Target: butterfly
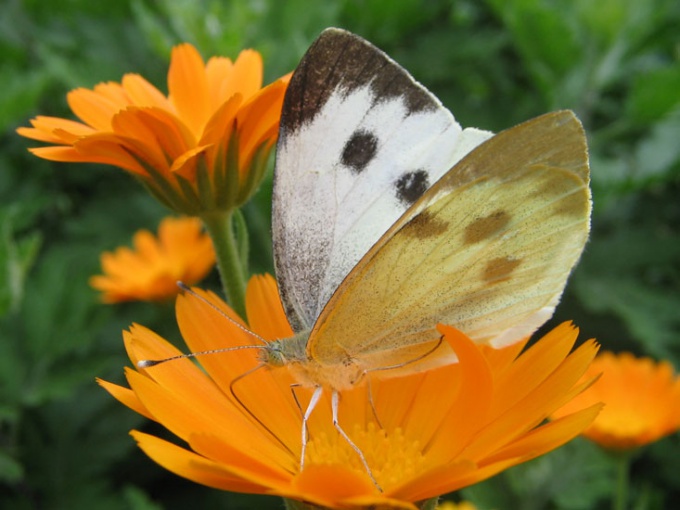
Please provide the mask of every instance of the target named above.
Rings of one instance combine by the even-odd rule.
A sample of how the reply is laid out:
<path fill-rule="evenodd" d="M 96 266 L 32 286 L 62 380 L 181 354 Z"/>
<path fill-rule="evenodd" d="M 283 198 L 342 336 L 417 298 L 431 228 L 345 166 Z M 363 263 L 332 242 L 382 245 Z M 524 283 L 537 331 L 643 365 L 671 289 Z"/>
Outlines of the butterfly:
<path fill-rule="evenodd" d="M 479 343 L 501 347 L 525 338 L 550 318 L 588 238 L 591 206 L 586 138 L 580 122 L 571 111 L 552 112 L 497 134 L 472 128 L 462 129 L 448 110 L 410 74 L 375 46 L 348 31 L 333 28 L 325 30 L 307 51 L 293 74 L 283 105 L 274 176 L 272 227 L 276 273 L 282 301 L 296 337 L 274 342 L 262 358 L 269 366 L 289 365 L 302 384 L 317 388 L 304 417 L 308 417 L 323 388 L 333 391 L 333 415 L 337 418 L 338 392 L 351 387 L 370 371 L 394 368 L 394 374 L 455 361 L 455 354 L 442 341 L 435 325 L 448 322 Z"/>
<path fill-rule="evenodd" d="M 334 426 L 358 454 L 374 483 L 379 487 L 363 455 L 338 423 L 339 393 L 354 386 L 372 372 L 391 376 L 457 361 L 455 355 L 436 329 L 438 322 L 453 325 L 475 341 L 499 348 L 525 338 L 550 318 L 588 238 L 591 206 L 586 138 L 580 122 L 571 111 L 549 113 L 494 135 L 481 129 L 462 128 L 440 101 L 386 54 L 357 35 L 333 27 L 322 32 L 303 57 L 291 78 L 282 109 L 274 175 L 272 224 L 275 265 L 281 300 L 296 336 L 259 345 L 261 366 L 288 367 L 302 386 L 315 388 L 303 414 L 301 470 L 304 465 L 308 418 L 325 389 L 330 391 Z"/>

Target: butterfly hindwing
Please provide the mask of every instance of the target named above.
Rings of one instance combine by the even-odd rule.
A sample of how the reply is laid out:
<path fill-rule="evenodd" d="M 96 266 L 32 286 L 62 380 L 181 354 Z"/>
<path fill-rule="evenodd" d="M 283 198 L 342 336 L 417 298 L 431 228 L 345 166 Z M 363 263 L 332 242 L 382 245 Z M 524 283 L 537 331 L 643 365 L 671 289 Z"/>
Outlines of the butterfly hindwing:
<path fill-rule="evenodd" d="M 328 29 L 322 33 L 303 58 L 292 78 L 284 101 L 277 152 L 273 202 L 273 238 L 276 270 L 283 302 L 291 324 L 296 331 L 310 329 L 328 300 L 346 275 L 393 223 L 435 182 L 458 160 L 474 147 L 489 137 L 491 133 L 474 129 L 462 130 L 451 114 L 438 100 L 384 53 L 354 34 L 338 29 Z"/>
<path fill-rule="evenodd" d="M 382 237 L 348 275 L 326 306 L 309 336 L 308 354 L 322 364 L 340 363 L 349 358 L 363 359 L 368 365 L 389 366 L 408 362 L 440 336 L 434 328 L 438 322 L 452 324 L 477 341 L 499 346 L 514 342 L 529 334 L 550 317 L 586 241 L 589 229 L 590 202 L 586 140 L 580 123 L 571 112 L 557 112 L 540 117 L 500 133 L 471 152 L 426 193 Z"/>

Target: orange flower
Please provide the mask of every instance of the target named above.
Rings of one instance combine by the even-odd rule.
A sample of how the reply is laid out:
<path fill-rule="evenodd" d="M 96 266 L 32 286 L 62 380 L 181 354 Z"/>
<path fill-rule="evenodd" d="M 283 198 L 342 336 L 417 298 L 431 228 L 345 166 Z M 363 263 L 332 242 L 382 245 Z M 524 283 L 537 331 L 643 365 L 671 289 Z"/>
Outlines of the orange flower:
<path fill-rule="evenodd" d="M 118 247 L 115 252 L 104 252 L 101 256 L 102 267 L 105 274 L 91 277 L 89 285 L 103 292 L 102 301 L 109 303 L 133 300 L 147 300 L 151 301 L 164 300 L 174 297 L 179 291 L 177 284 L 178 279 L 190 285 L 196 283 L 205 277 L 215 264 L 215 255 L 211 240 L 207 234 L 203 233 L 200 220 L 196 218 L 167 218 L 161 221 L 158 231 L 158 239 L 148 230 L 140 230 L 135 233 L 133 240 L 135 251 L 125 247 Z"/>
<path fill-rule="evenodd" d="M 20 135 L 56 146 L 30 149 L 37 156 L 54 161 L 103 163 L 120 167 L 139 177 L 155 196 L 172 209 L 190 216 L 213 210 L 229 210 L 244 203 L 255 190 L 262 177 L 270 151 L 277 137 L 281 107 L 289 75 L 262 89 L 262 59 L 255 50 L 243 50 L 235 62 L 223 57 L 213 57 L 206 64 L 193 46 L 183 43 L 173 49 L 168 77 L 169 93 L 167 97 L 138 74 L 126 74 L 120 83 L 101 83 L 92 90 L 81 88 L 72 91 L 66 96 L 70 107 L 83 122 L 51 117 L 39 116 L 31 120 L 32 128 L 18 128 Z"/>
<path fill-rule="evenodd" d="M 676 376 L 670 363 L 664 361 L 657 363 L 648 358 L 637 358 L 629 353 L 616 354 L 606 351 L 597 357 L 586 373 L 586 378 L 602 374 L 591 390 L 579 396 L 561 410 L 559 415 L 564 415 L 581 406 L 586 406 L 595 401 L 605 402 L 604 410 L 584 433 L 585 436 L 605 448 L 613 450 L 626 450 L 642 446 L 657 440 L 680 429 L 680 377 Z"/>
<path fill-rule="evenodd" d="M 290 388 L 296 382 L 287 367 L 259 370 L 239 378 L 258 364 L 257 353 L 247 349 L 201 356 L 201 369 L 185 358 L 138 370 L 125 369 L 130 389 L 101 381 L 102 386 L 125 405 L 166 427 L 186 444 L 186 448 L 138 431 L 131 432 L 141 448 L 157 463 L 175 473 L 199 483 L 224 490 L 275 495 L 329 508 L 353 508 L 374 507 L 416 510 L 416 503 L 467 486 L 556 448 L 580 433 L 593 419 L 600 407 L 596 404 L 549 423 L 544 419 L 586 388 L 588 383 L 577 383 L 598 349 L 592 340 L 570 353 L 578 332 L 570 324 L 561 325 L 519 357 L 523 344 L 499 350 L 478 346 L 456 329 L 442 325 L 440 330 L 457 354 L 460 363 L 397 378 L 371 377 L 371 391 L 381 426 L 376 422 L 365 383 L 341 394 L 339 422 L 363 453 L 383 492 L 372 482 L 358 455 L 332 425 L 329 399 L 322 400 L 311 415 L 304 470 L 300 471 L 301 413 L 309 400 L 312 388 Z M 177 298 L 177 317 L 183 336 L 192 352 L 256 343 L 247 330 L 234 326 L 208 304 L 188 293 Z M 268 340 L 291 336 L 273 277 L 254 277 L 249 284 L 246 298 L 247 314 L 251 330 Z M 179 354 L 176 348 L 146 328 L 136 325 L 123 334 L 131 362 L 162 359 Z M 237 316 L 213 294 L 196 291 L 237 322 Z"/>

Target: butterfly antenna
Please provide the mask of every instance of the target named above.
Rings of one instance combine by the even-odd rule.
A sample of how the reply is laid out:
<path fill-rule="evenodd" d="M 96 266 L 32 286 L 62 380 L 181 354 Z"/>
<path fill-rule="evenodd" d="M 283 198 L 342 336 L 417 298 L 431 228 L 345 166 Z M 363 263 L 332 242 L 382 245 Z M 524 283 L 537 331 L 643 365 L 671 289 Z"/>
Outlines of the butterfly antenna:
<path fill-rule="evenodd" d="M 259 345 L 248 345 L 244 346 L 238 346 L 202 351 L 178 355 L 162 359 L 154 360 L 139 360 L 136 365 L 139 368 L 147 368 L 171 361 L 188 358 L 191 358 L 200 356 L 220 353 L 245 349 L 263 349 L 263 347 Z"/>
<path fill-rule="evenodd" d="M 193 290 L 181 281 L 177 281 L 177 286 L 183 291 L 198 299 L 216 311 L 231 323 L 247 334 L 259 341 L 264 345 L 268 345 L 268 342 L 263 338 L 247 328 L 229 316 L 221 309 L 213 303 Z"/>
<path fill-rule="evenodd" d="M 137 362 L 137 368 L 148 368 L 170 361 L 206 355 L 226 352 L 244 349 L 261 349 L 267 346 L 268 342 L 263 338 L 245 327 L 227 315 L 226 313 L 213 303 L 193 290 L 181 281 L 177 281 L 177 285 L 182 291 L 191 295 L 210 307 L 235 326 L 248 335 L 259 341 L 263 345 L 254 345 L 238 346 L 202 351 L 179 355 L 157 360 L 141 360 Z"/>

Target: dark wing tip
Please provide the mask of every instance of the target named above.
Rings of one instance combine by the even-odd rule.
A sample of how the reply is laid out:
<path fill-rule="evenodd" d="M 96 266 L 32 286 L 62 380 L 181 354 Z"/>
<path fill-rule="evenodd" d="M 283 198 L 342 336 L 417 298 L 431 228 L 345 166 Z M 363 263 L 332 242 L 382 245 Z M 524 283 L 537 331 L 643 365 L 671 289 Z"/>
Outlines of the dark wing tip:
<path fill-rule="evenodd" d="M 402 97 L 410 113 L 438 108 L 442 105 L 437 98 L 421 85 L 403 68 L 382 51 L 361 37 L 343 29 L 335 28 L 328 28 L 323 31 L 306 52 L 295 71 L 288 88 L 284 102 L 281 120 L 280 140 L 285 140 L 287 134 L 295 131 L 313 119 L 334 91 L 339 89 L 347 91 L 370 85 L 375 95 L 375 100 L 379 101 L 384 98 Z"/>

